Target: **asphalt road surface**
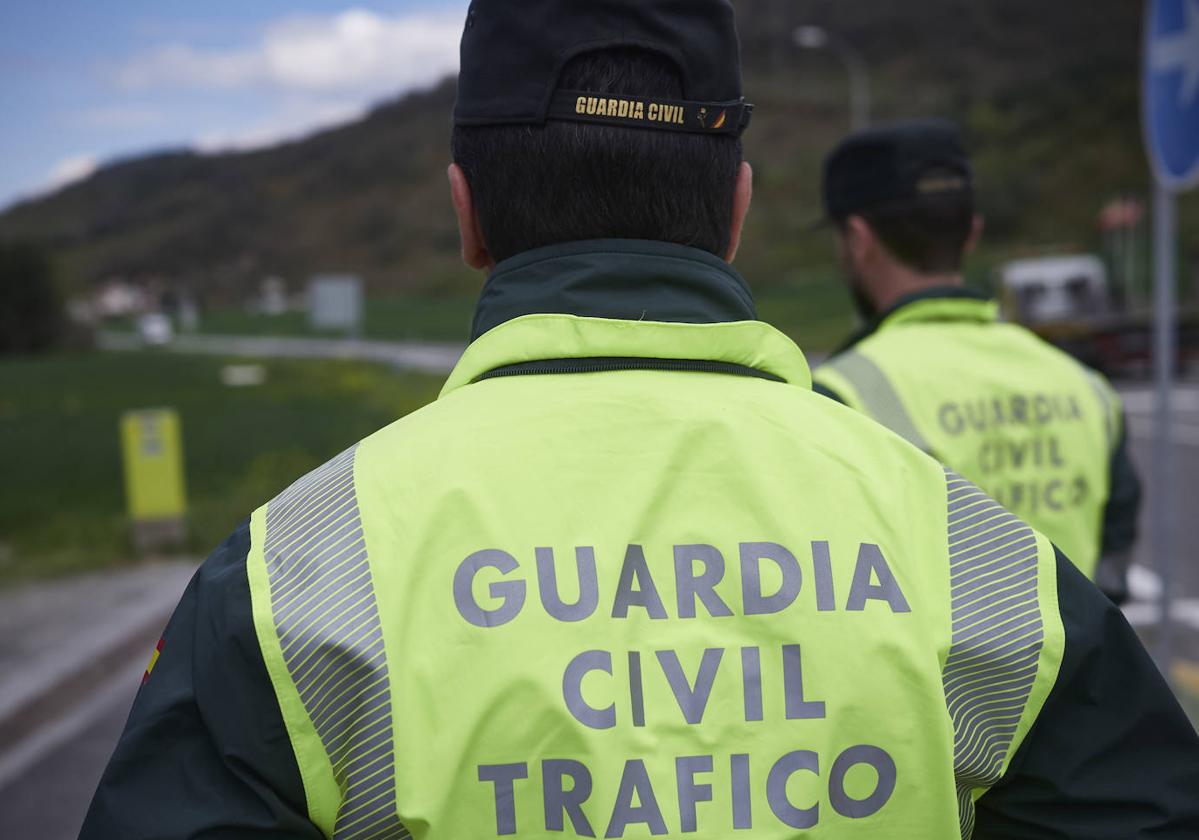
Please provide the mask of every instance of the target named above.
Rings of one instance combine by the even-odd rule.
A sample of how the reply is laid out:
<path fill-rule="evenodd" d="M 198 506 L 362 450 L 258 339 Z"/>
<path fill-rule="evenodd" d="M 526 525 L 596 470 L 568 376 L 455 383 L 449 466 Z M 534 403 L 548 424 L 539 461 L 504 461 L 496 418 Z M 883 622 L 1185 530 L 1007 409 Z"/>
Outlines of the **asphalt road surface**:
<path fill-rule="evenodd" d="M 241 336 L 210 336 L 185 334 L 177 337 L 163 349 L 172 352 L 193 355 L 207 355 L 302 359 L 335 359 L 369 361 L 391 365 L 397 368 L 436 375 L 450 373 L 465 350 L 465 345 L 427 342 L 393 342 L 353 339 Z M 144 351 L 147 345 L 135 334 L 108 332 L 98 335 L 98 348 L 108 351 Z"/>
<path fill-rule="evenodd" d="M 120 672 L 110 684 L 101 687 L 93 699 L 74 712 L 71 719 L 54 725 L 61 731 L 52 734 L 46 752 L 0 791 L 0 837 L 9 840 L 76 840 L 94 791 L 122 730 L 140 682 L 139 674 L 146 664 L 139 659 Z"/>
<path fill-rule="evenodd" d="M 51 740 L 45 754 L 0 791 L 0 838 L 36 838 L 40 840 L 75 840 L 92 793 L 123 726 L 144 662 L 130 662 L 128 673 L 119 674 Z M 1171 670 L 1184 701 L 1194 712 L 1199 694 L 1199 553 L 1199 444 L 1199 383 L 1178 389 L 1172 449 L 1177 483 L 1173 499 L 1175 632 L 1177 661 Z M 1155 641 L 1157 612 L 1151 600 L 1160 582 L 1156 574 L 1146 506 L 1141 542 L 1137 550 L 1138 570 L 1135 589 L 1140 599 L 1127 613 L 1151 646 Z M 1150 470 L 1152 451 L 1152 394 L 1143 387 L 1126 392 L 1133 455 L 1145 480 L 1151 505 L 1154 501 Z"/>
<path fill-rule="evenodd" d="M 1171 455 L 1175 484 L 1171 501 L 1173 561 L 1171 595 L 1176 657 L 1182 660 L 1175 665 L 1174 678 L 1199 699 L 1199 383 L 1189 383 L 1175 391 Z M 1154 431 L 1152 390 L 1140 388 L 1124 393 L 1128 416 L 1132 453 L 1145 485 L 1147 496 L 1141 519 L 1141 534 L 1136 553 L 1139 574 L 1134 582 L 1134 591 L 1141 602 L 1125 611 L 1156 653 L 1158 610 L 1150 601 L 1160 590 L 1160 564 L 1152 539 L 1150 510 L 1158 502 L 1152 467 Z"/>

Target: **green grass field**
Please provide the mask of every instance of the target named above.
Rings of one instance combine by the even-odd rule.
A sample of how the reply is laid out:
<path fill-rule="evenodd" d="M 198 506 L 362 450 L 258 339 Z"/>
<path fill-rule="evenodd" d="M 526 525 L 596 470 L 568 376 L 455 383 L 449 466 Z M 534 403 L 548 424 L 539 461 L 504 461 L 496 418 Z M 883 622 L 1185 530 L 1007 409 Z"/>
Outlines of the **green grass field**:
<path fill-rule="evenodd" d="M 189 552 L 203 555 L 223 539 L 235 524 L 294 480 L 373 431 L 435 399 L 441 378 L 400 374 L 385 367 L 345 362 L 274 361 L 265 363 L 269 380 L 260 388 L 234 389 L 221 385 L 220 374 L 228 360 L 147 352 L 134 354 L 86 354 L 0 361 L 0 474 L 6 479 L 0 486 L 0 583 L 114 566 L 133 561 L 126 518 L 118 423 L 123 411 L 167 406 L 179 410 L 183 425 L 191 530 Z M 758 299 L 761 317 L 791 335 L 805 350 L 820 351 L 834 346 L 851 329 L 848 297 L 833 275 L 811 278 L 797 274 Z M 368 305 L 364 336 L 384 340 L 466 341 L 475 300 L 464 298 L 372 298 Z M 272 318 L 239 311 L 205 312 L 201 326 L 205 333 L 248 335 L 313 335 L 302 312 Z"/>
<path fill-rule="evenodd" d="M 114 566 L 133 561 L 126 516 L 118 428 L 120 414 L 131 409 L 170 407 L 181 412 L 192 531 L 188 551 L 202 555 L 222 540 L 238 521 L 293 481 L 362 437 L 436 398 L 441 378 L 400 374 L 385 367 L 345 362 L 269 361 L 265 386 L 238 390 L 221 385 L 220 374 L 227 360 L 148 352 L 128 355 L 88 354 L 0 361 L 0 474 L 7 479 L 0 487 L 0 583 Z M 827 350 L 849 331 L 848 298 L 832 276 L 816 280 L 781 284 L 759 300 L 760 315 L 789 334 L 808 350 Z M 383 298 L 369 300 L 364 336 L 384 340 L 466 341 L 475 300 L 465 298 Z M 313 335 L 302 312 L 272 318 L 241 311 L 217 311 L 204 314 L 200 327 L 204 333 L 247 335 Z"/>
<path fill-rule="evenodd" d="M 805 350 L 822 351 L 834 348 L 851 329 L 850 301 L 841 281 L 832 273 L 820 273 L 810 277 L 805 272 L 796 272 L 796 277 L 756 295 L 760 317 L 792 336 Z M 381 297 L 371 297 L 366 306 L 362 338 L 388 341 L 467 342 L 476 302 L 474 297 Z M 202 313 L 199 332 L 210 335 L 298 336 L 337 336 L 316 331 L 309 324 L 307 314 L 301 311 L 272 316 L 240 310 L 224 309 Z M 124 330 L 133 329 L 130 321 L 116 321 L 109 326 Z"/>
<path fill-rule="evenodd" d="M 464 342 L 468 337 L 476 299 L 467 297 L 433 298 L 412 297 L 371 297 L 365 308 L 363 337 L 377 340 L 400 341 L 410 340 Z M 217 335 L 310 336 L 323 335 L 310 326 L 306 312 L 290 312 L 275 317 L 241 310 L 216 310 L 202 314 L 199 328 L 202 333 Z"/>
<path fill-rule="evenodd" d="M 385 367 L 345 362 L 267 362 L 267 384 L 256 388 L 233 389 L 221 385 L 222 360 L 151 353 L 74 355 L 0 362 L 0 531 L 0 583 L 122 565 L 134 560 L 127 529 L 118 428 L 120 414 L 129 409 L 168 407 L 177 408 L 182 418 L 191 520 L 190 551 L 201 556 L 220 542 L 243 517 L 295 480 L 361 438 L 435 399 L 441 384 L 440 378 L 400 374 Z"/>

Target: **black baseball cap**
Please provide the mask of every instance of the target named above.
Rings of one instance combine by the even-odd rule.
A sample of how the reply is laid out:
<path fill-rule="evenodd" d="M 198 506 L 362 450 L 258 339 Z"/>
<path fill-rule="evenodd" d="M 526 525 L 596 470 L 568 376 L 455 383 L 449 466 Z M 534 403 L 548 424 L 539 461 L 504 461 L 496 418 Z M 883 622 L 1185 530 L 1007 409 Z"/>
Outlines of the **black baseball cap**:
<path fill-rule="evenodd" d="M 890 124 L 853 134 L 836 147 L 826 160 L 824 170 L 823 197 L 826 222 L 842 222 L 852 214 L 878 208 L 914 204 L 932 197 L 954 195 L 973 195 L 973 171 L 959 131 L 953 123 L 939 120 Z"/>
<path fill-rule="evenodd" d="M 730 0 L 474 0 L 470 6 L 461 45 L 461 64 L 454 120 L 457 126 L 542 125 L 551 120 L 581 122 L 681 132 L 739 136 L 748 125 L 754 108 L 743 99 L 739 39 Z M 614 96 L 592 91 L 555 91 L 561 71 L 569 61 L 585 53 L 616 48 L 637 48 L 657 53 L 671 60 L 680 70 L 684 92 L 683 100 L 665 100 L 659 97 Z"/>

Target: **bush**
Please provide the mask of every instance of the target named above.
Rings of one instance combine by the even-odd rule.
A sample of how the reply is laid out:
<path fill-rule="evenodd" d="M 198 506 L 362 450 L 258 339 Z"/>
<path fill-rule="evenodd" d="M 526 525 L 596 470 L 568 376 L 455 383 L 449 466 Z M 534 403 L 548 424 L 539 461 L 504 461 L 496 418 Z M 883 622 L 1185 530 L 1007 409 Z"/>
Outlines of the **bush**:
<path fill-rule="evenodd" d="M 43 251 L 33 245 L 21 243 L 0 243 L 0 355 L 37 353 L 49 350 L 56 346 L 63 336 L 62 304 L 56 289 L 50 260 Z"/>

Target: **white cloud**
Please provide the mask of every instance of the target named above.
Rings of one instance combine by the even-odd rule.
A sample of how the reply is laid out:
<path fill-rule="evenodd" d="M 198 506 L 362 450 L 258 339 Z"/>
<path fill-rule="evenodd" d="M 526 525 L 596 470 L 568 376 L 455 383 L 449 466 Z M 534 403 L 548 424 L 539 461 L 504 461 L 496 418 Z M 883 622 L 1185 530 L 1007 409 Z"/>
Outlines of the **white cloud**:
<path fill-rule="evenodd" d="M 77 155 L 62 160 L 54 166 L 48 175 L 44 186 L 40 192 L 51 193 L 78 181 L 88 178 L 98 169 L 99 165 L 97 158 L 91 155 Z"/>
<path fill-rule="evenodd" d="M 129 61 L 118 73 L 119 82 L 129 89 L 190 88 L 206 90 L 272 88 L 305 93 L 339 92 L 375 96 L 429 84 L 458 69 L 457 46 L 461 31 L 461 14 L 440 12 L 390 16 L 363 9 L 351 9 L 331 16 L 284 19 L 268 26 L 257 43 L 246 47 L 220 50 L 200 49 L 183 43 L 164 47 Z"/>
<path fill-rule="evenodd" d="M 204 132 L 194 142 L 195 149 L 203 152 L 245 151 L 269 146 L 360 118 L 366 113 L 366 107 L 339 101 L 304 98 L 294 98 L 286 101 L 269 116 L 253 123 L 233 130 L 212 130 Z"/>

